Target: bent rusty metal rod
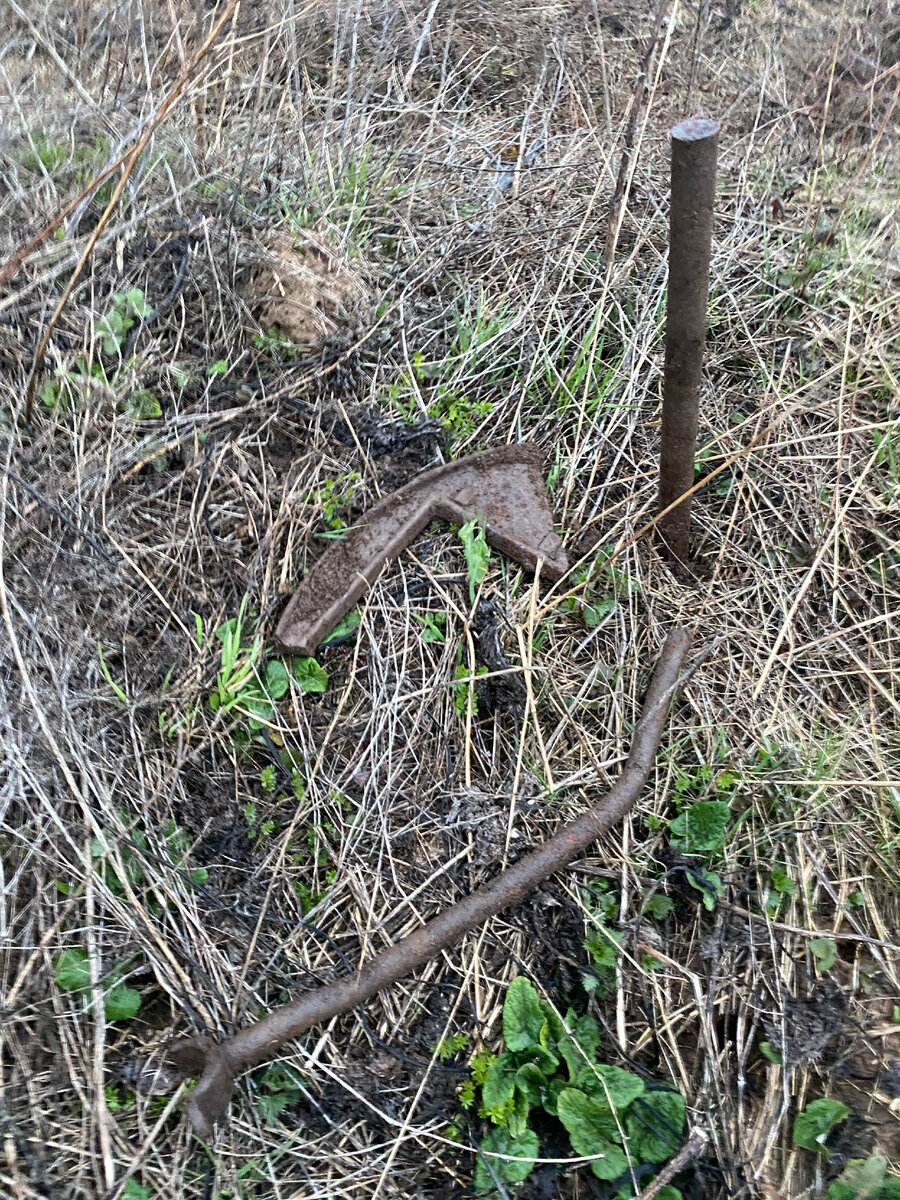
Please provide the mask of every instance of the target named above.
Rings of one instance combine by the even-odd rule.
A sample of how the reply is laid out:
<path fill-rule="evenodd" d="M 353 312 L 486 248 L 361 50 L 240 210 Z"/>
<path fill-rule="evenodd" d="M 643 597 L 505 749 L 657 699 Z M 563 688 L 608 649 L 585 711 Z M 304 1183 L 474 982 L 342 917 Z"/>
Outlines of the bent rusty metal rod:
<path fill-rule="evenodd" d="M 665 724 L 670 700 L 680 682 L 680 674 L 691 639 L 687 630 L 678 627 L 669 633 L 647 693 L 623 772 L 610 790 L 590 809 L 502 873 L 406 937 L 375 956 L 357 971 L 272 1010 L 258 1022 L 218 1044 L 206 1036 L 176 1041 L 165 1051 L 168 1064 L 185 1074 L 201 1074 L 198 1084 L 186 1097 L 186 1109 L 194 1130 L 206 1138 L 227 1109 L 238 1074 L 274 1056 L 284 1044 L 313 1026 L 352 1009 L 405 976 L 499 912 L 523 900 L 538 884 L 570 863 L 592 843 L 621 820 L 634 805 L 652 769 Z"/>

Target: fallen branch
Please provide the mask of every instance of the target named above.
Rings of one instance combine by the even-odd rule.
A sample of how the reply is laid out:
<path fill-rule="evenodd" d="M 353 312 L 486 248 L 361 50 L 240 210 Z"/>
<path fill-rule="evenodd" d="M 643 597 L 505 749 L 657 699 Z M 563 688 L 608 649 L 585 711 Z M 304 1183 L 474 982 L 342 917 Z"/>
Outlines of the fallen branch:
<path fill-rule="evenodd" d="M 624 817 L 634 805 L 650 773 L 662 735 L 670 700 L 681 681 L 680 674 L 691 636 L 682 628 L 669 633 L 644 702 L 626 763 L 617 782 L 597 804 L 495 878 L 365 964 L 360 970 L 276 1008 L 256 1023 L 217 1045 L 208 1035 L 173 1042 L 166 1050 L 167 1064 L 186 1075 L 202 1075 L 198 1083 L 186 1098 L 186 1109 L 194 1130 L 206 1138 L 227 1109 L 238 1074 L 274 1056 L 284 1044 L 313 1026 L 352 1009 L 418 968 L 495 914 L 522 901 L 539 883 L 563 868 Z"/>
<path fill-rule="evenodd" d="M 709 1141 L 709 1136 L 704 1129 L 697 1127 L 692 1130 L 691 1135 L 678 1152 L 647 1187 L 637 1196 L 635 1200 L 654 1200 L 668 1183 L 703 1153 Z"/>

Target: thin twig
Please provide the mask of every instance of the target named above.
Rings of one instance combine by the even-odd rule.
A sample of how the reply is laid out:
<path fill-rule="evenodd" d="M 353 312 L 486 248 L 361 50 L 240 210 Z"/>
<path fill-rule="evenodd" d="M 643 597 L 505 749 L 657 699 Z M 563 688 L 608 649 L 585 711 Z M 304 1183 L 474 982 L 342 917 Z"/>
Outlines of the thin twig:
<path fill-rule="evenodd" d="M 653 1200 L 666 1185 L 679 1173 L 702 1154 L 709 1140 L 709 1136 L 703 1128 L 695 1127 L 687 1140 L 676 1155 L 665 1166 L 648 1186 L 639 1193 L 635 1200 Z"/>
<path fill-rule="evenodd" d="M 26 390 L 25 417 L 26 425 L 32 422 L 34 395 L 44 356 L 52 334 L 92 252 L 113 213 L 133 171 L 157 127 L 166 119 L 198 66 L 212 47 L 220 31 L 239 0 L 232 0 L 215 23 L 206 39 L 163 101 L 153 118 L 147 125 L 129 154 L 106 208 L 91 233 L 38 344 Z"/>
<path fill-rule="evenodd" d="M 45 496 L 32 485 L 22 478 L 12 468 L 0 463 L 0 467 L 11 480 L 58 517 L 64 524 L 80 537 L 108 562 L 116 562 L 115 558 L 100 546 L 88 533 L 69 517 L 53 502 Z"/>

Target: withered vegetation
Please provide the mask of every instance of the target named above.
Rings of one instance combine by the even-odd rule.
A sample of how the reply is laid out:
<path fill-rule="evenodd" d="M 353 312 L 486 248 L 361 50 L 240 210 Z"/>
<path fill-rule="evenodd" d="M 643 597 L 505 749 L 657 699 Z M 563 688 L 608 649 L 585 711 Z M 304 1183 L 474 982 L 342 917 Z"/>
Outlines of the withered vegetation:
<path fill-rule="evenodd" d="M 900 1164 L 898 539 L 900 515 L 899 21 L 888 0 L 525 4 L 520 0 L 349 4 L 262 0 L 235 6 L 214 46 L 148 144 L 54 328 L 25 422 L 35 349 L 121 174 L 113 171 L 0 286 L 0 586 L 3 765 L 0 823 L 0 1194 L 18 1197 L 448 1197 L 463 1194 L 486 1124 L 456 1096 L 467 1055 L 442 1063 L 433 1047 L 454 1034 L 496 1051 L 507 983 L 525 973 L 554 1005 L 592 1012 L 603 1028 L 602 1058 L 678 1087 L 712 1142 L 683 1185 L 706 1197 L 820 1196 L 846 1160 L 880 1154 Z M 224 11 L 222 3 L 9 0 L 0 57 L 0 261 L 8 259 L 137 137 Z M 714 644 L 674 708 L 653 775 L 632 815 L 573 867 L 390 990 L 295 1042 L 286 1057 L 243 1078 L 227 1120 L 207 1150 L 186 1130 L 182 1083 L 153 1074 L 154 1055 L 171 1036 L 227 1035 L 303 989 L 333 980 L 479 885 L 589 805 L 618 774 L 654 661 L 672 626 L 691 627 L 696 653 Z M 426 531 L 367 595 L 358 625 L 291 673 L 270 708 L 226 673 L 222 655 L 236 619 L 265 679 L 273 629 L 290 591 L 326 545 L 380 496 L 448 457 L 521 439 L 541 447 L 555 518 L 575 568 L 552 589 L 495 554 L 472 592 L 460 539 L 445 527 Z M 695 523 L 696 583 L 676 579 L 645 527 L 656 510 L 670 127 L 696 113 L 722 122 Z M 721 847 L 701 861 L 677 851 L 669 823 L 687 804 L 725 800 L 733 819 Z M 795 1114 L 826 1094 L 851 1109 L 824 1157 L 791 1144 Z M 546 1161 L 512 1194 L 530 1198 L 599 1195 L 584 1163 Z M 602 924 L 622 941 L 605 975 L 584 945 Z M 545 1159 L 571 1159 L 567 1147 L 544 1142 Z M 670 899 L 666 916 L 649 916 L 650 896 Z"/>

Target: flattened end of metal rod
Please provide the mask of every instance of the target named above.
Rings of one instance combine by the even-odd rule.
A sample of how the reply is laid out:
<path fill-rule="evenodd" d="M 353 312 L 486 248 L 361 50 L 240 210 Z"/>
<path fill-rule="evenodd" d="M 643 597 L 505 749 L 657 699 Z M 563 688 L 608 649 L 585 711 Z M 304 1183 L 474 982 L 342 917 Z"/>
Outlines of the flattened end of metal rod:
<path fill-rule="evenodd" d="M 487 542 L 532 570 L 541 562 L 543 577 L 556 581 L 569 569 L 565 551 L 556 533 L 541 471 L 539 451 L 525 444 L 493 448 L 424 473 L 373 506 L 342 542 L 331 545 L 300 583 L 276 628 L 276 642 L 284 653 L 311 655 L 377 578 L 386 563 L 396 557 L 431 520 L 437 518 L 461 524 L 477 516 L 485 517 Z"/>
<path fill-rule="evenodd" d="M 234 1071 L 225 1046 L 217 1044 L 206 1035 L 173 1042 L 167 1049 L 167 1063 L 186 1076 L 200 1076 L 198 1083 L 185 1099 L 185 1107 L 194 1131 L 207 1141 L 212 1137 L 216 1123 L 224 1116 L 235 1088 Z"/>
<path fill-rule="evenodd" d="M 720 130 L 720 124 L 713 119 L 703 118 L 691 118 L 680 123 L 672 129 L 671 134 L 672 138 L 679 141 L 688 142 L 699 141 L 716 136 Z"/>

